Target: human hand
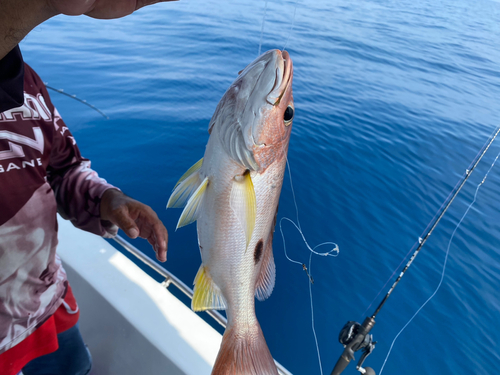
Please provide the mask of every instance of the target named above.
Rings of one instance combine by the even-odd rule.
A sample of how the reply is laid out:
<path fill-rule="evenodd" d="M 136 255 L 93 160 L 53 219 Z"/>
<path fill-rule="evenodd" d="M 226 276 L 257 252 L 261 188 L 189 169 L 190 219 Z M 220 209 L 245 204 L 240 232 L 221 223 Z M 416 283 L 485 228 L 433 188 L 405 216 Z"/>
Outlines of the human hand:
<path fill-rule="evenodd" d="M 100 212 L 102 220 L 107 220 L 118 226 L 121 229 L 131 238 L 135 238 L 139 237 L 147 239 L 155 251 L 157 259 L 162 262 L 166 261 L 168 234 L 167 230 L 159 219 L 156 213 L 148 206 L 138 201 L 127 196 L 117 189 L 107 189 L 104 193 L 101 199 Z"/>
<path fill-rule="evenodd" d="M 124 17 L 145 6 L 161 2 L 172 1 L 177 1 L 175 0 L 47 0 L 49 5 L 53 10 L 55 14 L 76 15 L 86 15 L 95 18 L 104 19 L 108 19 Z"/>

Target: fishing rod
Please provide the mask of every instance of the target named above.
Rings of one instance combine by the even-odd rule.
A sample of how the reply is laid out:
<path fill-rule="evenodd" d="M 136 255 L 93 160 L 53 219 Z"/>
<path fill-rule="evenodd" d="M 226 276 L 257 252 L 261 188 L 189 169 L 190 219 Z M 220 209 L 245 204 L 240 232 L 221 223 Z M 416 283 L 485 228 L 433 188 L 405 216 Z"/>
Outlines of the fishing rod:
<path fill-rule="evenodd" d="M 375 323 L 375 318 L 382 308 L 398 284 L 417 256 L 427 240 L 430 236 L 468 179 L 497 136 L 500 132 L 500 127 L 499 127 L 471 164 L 470 169 L 467 169 L 464 176 L 455 189 L 453 193 L 438 212 L 430 228 L 423 237 L 419 237 L 419 245 L 389 290 L 372 315 L 367 317 L 362 324 L 354 321 L 347 322 L 342 329 L 339 335 L 339 341 L 345 348 L 330 375 L 340 375 L 354 357 L 355 352 L 362 350 L 363 353 L 356 367 L 361 374 L 372 375 L 376 374 L 374 370 L 369 367 L 363 368 L 362 366 L 367 357 L 374 350 L 376 342 L 373 341 L 373 336 L 369 334 Z"/>
<path fill-rule="evenodd" d="M 67 96 L 80 102 L 88 106 L 93 109 L 99 113 L 108 120 L 109 118 L 106 114 L 96 107 L 89 103 L 85 100 L 79 98 L 74 95 L 66 93 L 63 89 L 57 89 L 51 86 L 49 86 L 47 82 L 43 82 L 47 88 Z"/>

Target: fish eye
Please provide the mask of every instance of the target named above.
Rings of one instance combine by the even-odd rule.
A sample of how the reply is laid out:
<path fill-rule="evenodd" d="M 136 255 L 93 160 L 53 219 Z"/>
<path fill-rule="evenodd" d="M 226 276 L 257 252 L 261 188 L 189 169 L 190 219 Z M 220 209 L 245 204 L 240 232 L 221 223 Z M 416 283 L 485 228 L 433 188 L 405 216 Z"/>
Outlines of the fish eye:
<path fill-rule="evenodd" d="M 287 127 L 292 120 L 294 116 L 294 109 L 290 104 L 286 109 L 284 113 L 284 117 L 285 125 L 287 125 Z"/>

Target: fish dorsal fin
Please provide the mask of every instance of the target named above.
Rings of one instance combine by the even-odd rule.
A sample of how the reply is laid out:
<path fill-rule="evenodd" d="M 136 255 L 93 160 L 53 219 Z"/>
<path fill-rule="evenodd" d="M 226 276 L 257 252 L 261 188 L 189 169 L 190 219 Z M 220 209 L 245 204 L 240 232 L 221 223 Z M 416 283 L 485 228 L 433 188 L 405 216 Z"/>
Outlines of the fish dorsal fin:
<path fill-rule="evenodd" d="M 219 310 L 226 309 L 226 302 L 218 286 L 214 283 L 205 266 L 202 263 L 195 278 L 194 285 L 194 293 L 192 301 L 192 309 L 195 311 L 201 311 L 213 309 Z"/>
<path fill-rule="evenodd" d="M 186 206 L 183 211 L 178 221 L 177 228 L 187 225 L 197 220 L 199 209 L 203 200 L 204 194 L 208 185 L 208 177 L 205 178 L 191 196 L 188 201 Z"/>
<path fill-rule="evenodd" d="M 272 249 L 272 236 L 268 240 L 264 253 L 262 256 L 260 273 L 257 280 L 256 284 L 256 288 L 255 295 L 259 301 L 263 301 L 270 297 L 274 288 L 275 282 L 276 273 L 274 259 Z"/>
<path fill-rule="evenodd" d="M 242 175 L 235 176 L 232 186 L 230 198 L 230 206 L 235 214 L 245 233 L 246 242 L 247 248 L 249 243 L 255 226 L 256 214 L 256 200 L 254 188 L 249 171 L 248 170 Z"/>
<path fill-rule="evenodd" d="M 191 196 L 194 191 L 199 187 L 201 180 L 200 176 L 198 172 L 201 167 L 203 162 L 203 158 L 187 170 L 184 174 L 179 180 L 175 186 L 174 190 L 171 195 L 167 204 L 167 208 L 178 208 L 183 207 Z"/>

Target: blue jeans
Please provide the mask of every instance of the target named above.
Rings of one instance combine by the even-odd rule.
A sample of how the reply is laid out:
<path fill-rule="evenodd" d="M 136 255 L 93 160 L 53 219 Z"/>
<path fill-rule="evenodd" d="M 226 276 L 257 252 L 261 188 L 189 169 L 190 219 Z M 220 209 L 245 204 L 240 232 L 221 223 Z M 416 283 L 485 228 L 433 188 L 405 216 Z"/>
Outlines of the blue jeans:
<path fill-rule="evenodd" d="M 28 363 L 22 370 L 24 375 L 85 375 L 89 374 L 92 366 L 92 361 L 90 353 L 84 343 L 79 330 L 79 322 L 75 326 L 57 335 L 58 339 L 59 347 L 55 352 L 36 358 Z"/>

